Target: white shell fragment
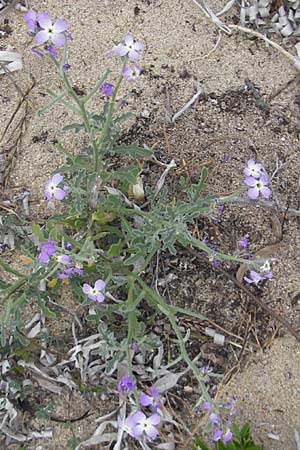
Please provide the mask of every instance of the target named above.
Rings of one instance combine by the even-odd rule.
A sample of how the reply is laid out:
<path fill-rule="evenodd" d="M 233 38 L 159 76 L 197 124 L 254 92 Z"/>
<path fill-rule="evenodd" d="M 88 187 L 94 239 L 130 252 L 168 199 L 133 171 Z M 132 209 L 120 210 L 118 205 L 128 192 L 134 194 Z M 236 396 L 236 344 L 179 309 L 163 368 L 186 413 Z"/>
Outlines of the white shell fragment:
<path fill-rule="evenodd" d="M 15 52 L 4 50 L 6 51 L 0 51 L 0 74 L 5 74 L 8 72 L 13 72 L 19 70 L 21 70 L 23 66 L 21 54 Z"/>
<path fill-rule="evenodd" d="M 265 32 L 275 32 L 279 33 L 284 37 L 289 37 L 293 35 L 300 35 L 300 0 L 291 0 L 284 2 L 284 7 L 283 5 L 276 11 L 272 11 L 272 0 L 242 0 L 240 10 L 240 20 L 242 25 L 253 25 L 258 28 L 262 27 Z"/>

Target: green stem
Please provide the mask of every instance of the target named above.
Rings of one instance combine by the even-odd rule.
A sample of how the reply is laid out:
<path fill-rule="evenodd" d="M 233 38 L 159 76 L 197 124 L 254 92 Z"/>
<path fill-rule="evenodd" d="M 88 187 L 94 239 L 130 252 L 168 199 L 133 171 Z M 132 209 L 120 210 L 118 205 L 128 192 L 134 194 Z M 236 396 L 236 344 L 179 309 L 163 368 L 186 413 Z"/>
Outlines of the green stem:
<path fill-rule="evenodd" d="M 129 287 L 127 301 L 127 307 L 129 312 L 128 315 L 128 329 L 126 345 L 127 364 L 128 368 L 128 373 L 133 380 L 132 362 L 131 357 L 131 345 L 135 334 L 134 331 L 136 327 L 137 321 L 135 310 L 135 304 L 133 295 L 134 283 L 134 277 L 130 276 L 129 279 Z M 137 405 L 139 400 L 137 391 L 138 390 L 134 389 L 134 394 Z"/>
<path fill-rule="evenodd" d="M 106 79 L 110 72 L 110 70 L 106 70 L 104 74 L 100 80 L 96 83 L 94 87 L 90 92 L 89 94 L 88 94 L 82 99 L 83 103 L 87 103 L 93 96 L 98 90 L 101 85 Z"/>
<path fill-rule="evenodd" d="M 125 67 L 127 60 L 125 60 L 120 77 L 118 79 L 115 87 L 110 101 L 109 104 L 108 112 L 106 118 L 98 144 L 99 152 L 101 155 L 105 141 L 106 137 L 107 137 L 112 120 L 113 113 L 114 111 L 115 103 L 119 88 L 123 79 L 123 75 L 122 75 L 124 67 Z M 97 168 L 98 170 L 98 166 L 97 164 Z"/>
<path fill-rule="evenodd" d="M 145 292 L 152 298 L 154 305 L 158 311 L 163 313 L 167 318 L 171 324 L 174 331 L 177 337 L 181 354 L 182 357 L 193 372 L 199 384 L 201 392 L 204 398 L 211 402 L 211 400 L 205 385 L 204 377 L 195 364 L 190 358 L 186 350 L 183 338 L 180 331 L 175 319 L 173 311 L 173 307 L 166 304 L 162 297 L 161 297 L 155 292 L 150 288 L 147 285 L 141 278 L 137 278 L 137 281 Z"/>

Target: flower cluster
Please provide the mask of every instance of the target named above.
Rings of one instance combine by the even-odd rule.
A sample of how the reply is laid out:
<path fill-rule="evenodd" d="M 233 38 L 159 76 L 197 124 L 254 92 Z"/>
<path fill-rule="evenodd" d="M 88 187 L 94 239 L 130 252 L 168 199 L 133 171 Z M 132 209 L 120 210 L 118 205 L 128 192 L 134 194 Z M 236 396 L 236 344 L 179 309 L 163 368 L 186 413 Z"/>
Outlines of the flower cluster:
<path fill-rule="evenodd" d="M 99 92 L 103 93 L 106 97 L 108 97 L 112 96 L 113 90 L 113 85 L 109 83 L 106 81 L 105 81 L 100 85 L 99 90 Z"/>
<path fill-rule="evenodd" d="M 130 402 L 135 406 L 136 410 L 123 420 L 119 416 L 118 421 L 118 426 L 126 433 L 130 436 L 139 439 L 143 438 L 153 440 L 159 435 L 159 431 L 157 428 L 161 421 L 161 416 L 158 412 L 161 407 L 161 403 L 159 399 L 159 395 L 155 387 L 153 385 L 150 389 L 150 395 L 142 392 L 139 397 L 139 405 L 135 405 L 134 399 Z M 130 394 L 134 389 L 134 383 L 132 379 L 129 375 L 123 375 L 120 379 L 117 385 L 117 390 L 121 395 Z M 150 408 L 151 414 L 146 414 L 139 408 Z"/>
<path fill-rule="evenodd" d="M 54 47 L 59 48 L 63 47 L 65 44 L 67 33 L 68 26 L 67 22 L 63 19 L 57 19 L 53 24 L 48 12 L 42 12 L 38 13 L 33 10 L 28 10 L 24 15 L 24 19 L 28 27 L 28 31 L 31 36 L 33 36 L 38 46 L 44 45 L 46 49 L 52 56 L 56 56 L 56 51 Z M 35 52 L 41 56 L 43 56 L 43 54 L 39 52 L 34 48 Z M 71 39 L 70 35 L 67 36 Z"/>
<path fill-rule="evenodd" d="M 40 252 L 38 256 L 38 261 L 43 263 L 47 263 L 49 262 L 51 257 L 55 254 L 56 250 L 56 241 L 53 240 L 49 238 L 46 242 L 42 242 L 40 246 Z"/>
<path fill-rule="evenodd" d="M 234 395 L 231 400 L 226 403 L 223 403 L 219 405 L 216 405 L 210 402 L 206 401 L 203 402 L 202 407 L 205 410 L 210 411 L 209 418 L 209 427 L 212 431 L 211 440 L 215 442 L 222 440 L 225 444 L 233 439 L 233 434 L 231 430 L 232 422 L 233 417 L 237 414 L 237 411 L 234 403 L 236 399 Z"/>
<path fill-rule="evenodd" d="M 260 193 L 264 198 L 268 199 L 271 195 L 271 191 L 268 186 L 269 182 L 267 174 L 262 164 L 261 163 L 257 163 L 253 160 L 249 160 L 243 172 L 245 176 L 244 183 L 249 187 L 248 191 L 248 195 L 250 199 L 255 200 L 259 197 Z"/>
<path fill-rule="evenodd" d="M 63 253 L 61 254 L 57 254 L 56 241 L 48 237 L 48 240 L 40 244 L 40 252 L 38 256 L 38 261 L 42 263 L 47 264 L 51 261 L 55 261 L 61 265 L 63 269 L 63 272 L 59 271 L 57 273 L 57 279 L 67 279 L 74 275 L 83 275 L 83 269 L 75 266 L 75 263 L 69 255 Z"/>
<path fill-rule="evenodd" d="M 130 35 L 125 35 L 123 41 L 112 49 L 110 53 L 119 56 L 126 58 L 124 67 L 122 73 L 123 77 L 128 81 L 134 82 L 139 76 L 141 72 L 142 68 L 135 63 L 139 57 L 140 53 L 144 48 L 143 44 L 137 41 Z M 125 63 L 129 60 L 130 62 L 134 62 L 133 67 Z"/>

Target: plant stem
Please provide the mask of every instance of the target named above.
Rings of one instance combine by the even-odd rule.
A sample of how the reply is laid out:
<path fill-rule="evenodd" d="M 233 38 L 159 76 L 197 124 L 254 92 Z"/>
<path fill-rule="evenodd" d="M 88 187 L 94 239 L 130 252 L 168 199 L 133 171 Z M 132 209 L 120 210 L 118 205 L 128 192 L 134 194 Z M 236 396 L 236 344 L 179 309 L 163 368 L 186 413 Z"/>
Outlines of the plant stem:
<path fill-rule="evenodd" d="M 105 123 L 103 127 L 101 135 L 98 144 L 99 152 L 100 154 L 103 150 L 103 146 L 109 130 L 110 125 L 111 125 L 114 108 L 117 94 L 124 76 L 122 75 L 127 59 L 126 59 L 123 66 L 121 74 L 118 79 L 115 87 L 110 101 Z"/>

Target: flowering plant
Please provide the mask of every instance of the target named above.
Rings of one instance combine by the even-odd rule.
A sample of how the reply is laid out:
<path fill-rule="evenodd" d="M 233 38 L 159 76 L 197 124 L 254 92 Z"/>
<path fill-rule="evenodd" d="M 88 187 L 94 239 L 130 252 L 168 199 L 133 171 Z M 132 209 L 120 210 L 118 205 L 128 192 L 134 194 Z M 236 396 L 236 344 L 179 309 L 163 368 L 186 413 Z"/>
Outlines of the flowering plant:
<path fill-rule="evenodd" d="M 62 285 L 69 284 L 75 297 L 87 311 L 86 320 L 95 327 L 103 339 L 98 349 L 108 373 L 112 374 L 118 365 L 125 364 L 128 372 L 117 384 L 117 390 L 122 401 L 130 405 L 129 415 L 125 407 L 117 422 L 118 430 L 117 443 L 123 436 L 137 439 L 144 448 L 159 435 L 159 428 L 163 422 L 163 401 L 155 384 L 147 392 L 139 391 L 134 382 L 133 361 L 137 349 L 156 348 L 153 337 L 145 333 L 145 317 L 142 305 L 147 304 L 152 311 L 167 318 L 177 339 L 181 358 L 199 382 L 200 394 L 207 402 L 211 401 L 206 385 L 206 375 L 188 355 L 176 317 L 178 313 L 201 317 L 195 313 L 169 304 L 147 281 L 149 265 L 158 252 L 167 251 L 174 255 L 180 247 L 193 246 L 213 261 L 231 261 L 244 263 L 250 266 L 261 265 L 260 273 L 251 270 L 247 282 L 255 284 L 270 276 L 271 270 L 263 260 L 254 261 L 235 255 L 224 254 L 192 235 L 191 226 L 198 217 L 213 218 L 217 209 L 222 212 L 219 195 L 206 193 L 207 168 L 203 168 L 199 180 L 186 188 L 186 198 L 179 200 L 171 197 L 161 183 L 155 188 L 148 187 L 144 189 L 139 160 L 153 158 L 153 152 L 146 146 L 122 145 L 121 124 L 129 115 L 123 111 L 124 99 L 120 94 L 121 85 L 125 82 L 135 83 L 143 71 L 136 62 L 145 46 L 128 34 L 122 42 L 112 48 L 109 54 L 121 59 L 120 74 L 115 82 L 109 82 L 110 71 L 106 70 L 89 93 L 82 97 L 78 96 L 70 80 L 73 72 L 68 60 L 68 42 L 72 40 L 66 20 L 58 19 L 53 22 L 48 13 L 30 10 L 25 15 L 28 32 L 35 40 L 34 53 L 53 62 L 64 88 L 58 93 L 48 90 L 52 100 L 39 111 L 39 115 L 59 103 L 79 118 L 77 122 L 67 125 L 63 130 L 84 131 L 90 143 L 76 156 L 59 143 L 58 147 L 65 156 L 65 162 L 47 181 L 43 193 L 52 211 L 59 202 L 62 207 L 52 214 L 44 224 L 32 223 L 32 238 L 24 250 L 23 260 L 28 264 L 24 273 L 14 269 L 1 260 L 0 265 L 18 280 L 0 285 L 6 311 L 0 322 L 1 347 L 6 348 L 8 344 L 22 347 L 29 342 L 20 314 L 25 305 L 35 301 L 45 317 L 56 318 L 51 298 L 57 298 Z M 255 199 L 261 194 L 268 199 L 270 193 L 267 176 L 262 166 L 250 160 L 244 172 L 249 198 Z M 228 428 L 220 427 L 218 416 L 212 412 L 212 423 L 219 425 L 214 432 L 214 440 L 228 444 L 233 434 Z M 89 100 L 96 96 L 104 98 L 102 111 L 91 111 L 88 107 Z M 115 334 L 115 321 L 122 322 L 121 332 Z M 244 248 L 248 246 L 245 238 L 240 244 Z M 173 167 L 170 162 L 166 167 L 166 173 Z"/>

